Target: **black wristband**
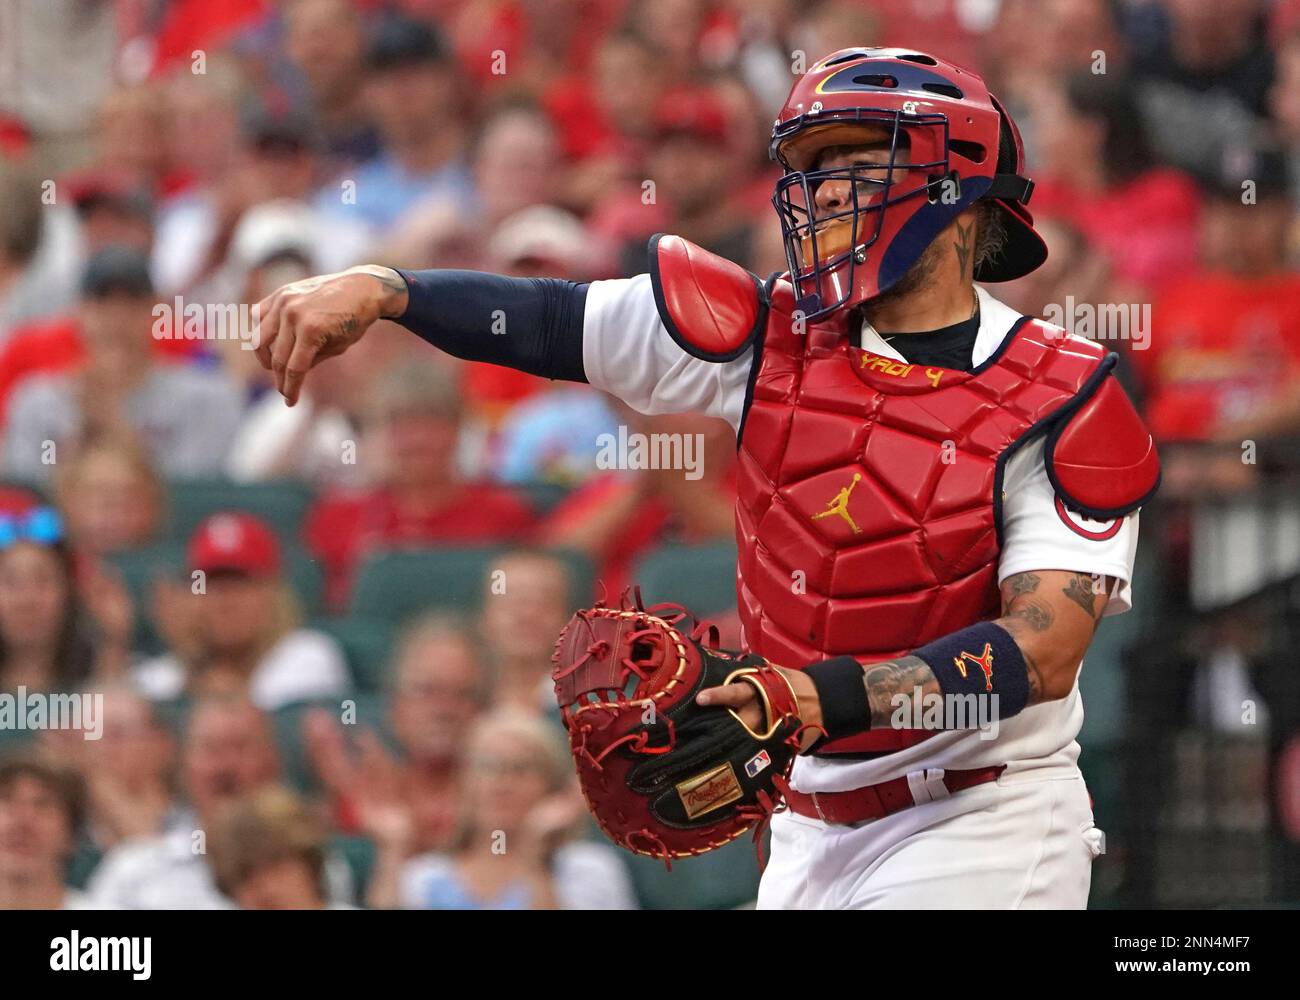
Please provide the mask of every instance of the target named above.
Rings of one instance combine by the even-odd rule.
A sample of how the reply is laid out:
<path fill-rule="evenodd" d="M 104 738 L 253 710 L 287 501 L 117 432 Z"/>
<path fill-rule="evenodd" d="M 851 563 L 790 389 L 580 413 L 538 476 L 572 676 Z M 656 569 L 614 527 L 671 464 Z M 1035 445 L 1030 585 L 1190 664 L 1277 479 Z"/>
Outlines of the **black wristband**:
<path fill-rule="evenodd" d="M 993 699 L 990 714 L 1006 720 L 1026 708 L 1029 695 L 1028 666 L 1016 640 L 1002 627 L 992 622 L 983 622 L 937 639 L 913 651 L 914 655 L 929 665 L 944 696 L 973 696 L 978 699 Z"/>
<path fill-rule="evenodd" d="M 822 727 L 826 732 L 828 740 L 834 740 L 864 732 L 870 728 L 871 722 L 869 701 L 867 697 L 862 664 L 850 656 L 842 656 L 809 665 L 803 671 L 812 681 L 817 692 L 822 718 Z"/>

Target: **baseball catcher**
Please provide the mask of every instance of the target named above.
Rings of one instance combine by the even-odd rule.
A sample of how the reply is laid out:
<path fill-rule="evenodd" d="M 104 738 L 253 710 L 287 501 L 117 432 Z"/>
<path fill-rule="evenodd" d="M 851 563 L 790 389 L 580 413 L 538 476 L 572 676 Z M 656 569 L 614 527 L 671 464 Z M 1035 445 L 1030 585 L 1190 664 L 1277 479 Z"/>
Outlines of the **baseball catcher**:
<path fill-rule="evenodd" d="M 353 344 L 377 318 L 390 317 L 452 355 L 598 386 L 645 413 L 696 411 L 727 420 L 737 433 L 738 598 L 744 650 L 726 654 L 683 612 L 626 603 L 579 613 L 559 640 L 553 674 L 585 792 L 605 831 L 631 849 L 670 858 L 709 849 L 771 819 L 771 854 L 759 891 L 760 908 L 1084 907 L 1094 858 L 1104 847 L 1077 762 L 1082 711 L 1077 675 L 1100 617 L 1129 609 L 1139 513 L 1160 481 L 1153 441 L 1113 375 L 1116 355 L 1000 303 L 984 286 L 1029 274 L 1047 257 L 1028 208 L 1032 192 L 1017 126 L 977 74 L 913 49 L 847 48 L 824 57 L 796 82 L 771 131 L 771 154 L 784 170 L 774 192 L 789 268 L 764 280 L 672 234 L 651 240 L 648 275 L 587 283 L 366 266 L 285 286 L 262 303 L 259 355 L 292 405 L 311 366 Z M 493 317 L 505 314 L 511 335 L 492 336 Z"/>

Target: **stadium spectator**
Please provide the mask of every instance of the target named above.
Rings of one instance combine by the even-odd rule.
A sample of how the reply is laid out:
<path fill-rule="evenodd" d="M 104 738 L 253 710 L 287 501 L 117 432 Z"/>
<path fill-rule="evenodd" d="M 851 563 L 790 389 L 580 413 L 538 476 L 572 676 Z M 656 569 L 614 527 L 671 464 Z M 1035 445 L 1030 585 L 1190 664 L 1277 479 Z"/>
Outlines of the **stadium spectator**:
<path fill-rule="evenodd" d="M 76 0 L 49 0 L 45 2 L 6 5 L 4 31 L 0 33 L 0 65 L 6 68 L 0 76 L 0 114 L 11 114 L 29 123 L 40 156 L 50 167 L 49 177 L 74 165 L 86 152 L 86 128 L 112 82 L 115 52 L 118 43 L 116 6 L 99 4 L 88 7 Z"/>
<path fill-rule="evenodd" d="M 658 60 L 656 45 L 633 29 L 625 27 L 604 37 L 596 48 L 591 70 L 556 81 L 543 92 L 543 105 L 558 130 L 560 148 L 567 160 L 562 202 L 584 213 L 606 198 L 613 187 L 640 185 L 639 165 L 650 138 L 652 113 L 665 83 L 664 69 Z M 636 87 L 626 86 L 627 80 L 636 80 Z"/>
<path fill-rule="evenodd" d="M 133 250 L 115 247 L 99 251 L 87 264 L 83 278 L 84 300 L 79 311 L 85 360 L 67 374 L 33 374 L 14 387 L 9 403 L 4 452 L 7 471 L 35 481 L 46 479 L 67 450 L 99 434 L 137 433 L 146 443 L 159 468 L 169 476 L 188 477 L 218 472 L 243 405 L 234 385 L 224 376 L 182 365 L 157 363 L 151 332 L 180 335 L 180 316 L 171 324 L 156 309 L 147 258 Z"/>
<path fill-rule="evenodd" d="M 1153 156 L 1135 97 L 1132 82 L 1116 72 L 1104 74 L 1084 72 L 1068 76 L 1061 85 L 1041 88 L 1037 93 L 1037 142 L 1039 179 L 1033 196 L 1033 210 L 1045 216 L 1062 215 L 1110 260 L 1112 280 L 1141 288 L 1152 288 L 1169 275 L 1185 273 L 1195 265 L 1196 229 L 1200 198 L 1195 183 L 1185 173 L 1160 165 Z M 1117 290 L 1117 298 L 1135 298 Z"/>
<path fill-rule="evenodd" d="M 1167 440 L 1199 439 L 1259 418 L 1289 390 L 1300 339 L 1300 286 L 1293 271 L 1286 266 L 1285 245 L 1288 222 L 1293 210 L 1284 160 L 1275 149 L 1246 147 L 1225 159 L 1219 172 L 1206 178 L 1207 205 L 1200 236 L 1201 268 L 1169 285 L 1154 310 L 1156 321 L 1151 355 L 1143 359 L 1153 382 L 1149 419 L 1157 433 Z"/>
<path fill-rule="evenodd" d="M 361 79 L 369 112 L 379 128 L 383 143 L 380 154 L 356 170 L 346 186 L 328 185 L 318 194 L 319 207 L 365 223 L 377 236 L 385 234 L 418 203 L 425 211 L 438 202 L 468 211 L 474 198 L 474 182 L 465 159 L 465 133 L 453 57 L 443 37 L 429 24 L 395 17 L 380 22 L 367 50 L 367 74 Z"/>
<path fill-rule="evenodd" d="M 170 194 L 173 187 L 189 179 L 173 172 L 169 162 L 167 143 L 159 141 L 167 126 L 164 88 L 155 82 L 122 84 L 108 92 L 99 108 L 92 132 L 96 146 L 89 170 L 118 178 L 125 186 L 153 194 Z"/>
<path fill-rule="evenodd" d="M 214 830 L 223 810 L 246 795 L 276 783 L 280 766 L 268 718 L 246 700 L 223 696 L 200 698 L 187 720 L 181 762 L 182 787 L 190 811 L 161 835 L 127 839 L 108 852 L 89 880 L 85 889 L 97 907 L 132 909 L 217 909 L 231 906 L 216 885 L 206 852 L 209 832 Z M 333 857 L 326 862 L 327 893 L 331 901 L 348 902 L 351 894 L 350 876 L 341 861 Z"/>
<path fill-rule="evenodd" d="M 175 785 L 176 740 L 151 703 L 123 683 L 110 683 L 103 690 L 101 736 L 95 741 L 86 740 L 80 731 L 54 730 L 42 733 L 42 746 L 49 756 L 76 770 L 85 785 L 87 817 L 86 832 L 90 844 L 100 853 L 126 840 L 160 834 L 185 821 Z"/>
<path fill-rule="evenodd" d="M 350 684 L 345 659 L 335 640 L 321 631 L 299 627 L 299 609 L 291 585 L 284 579 L 281 546 L 270 528 L 255 516 L 240 512 L 222 512 L 208 517 L 196 529 L 188 544 L 187 571 L 200 577 L 187 603 L 187 636 L 180 648 L 134 666 L 131 675 L 143 694 L 155 701 L 170 701 L 195 692 L 239 692 L 267 712 L 297 702 L 343 696 Z"/>
<path fill-rule="evenodd" d="M 1296 16 L 1281 40 L 1277 55 L 1277 76 L 1270 94 L 1270 107 L 1280 137 L 1287 145 L 1293 203 L 1300 204 L 1300 16 Z M 1293 232 L 1290 261 L 1294 264 L 1300 260 L 1300 233 Z"/>
<path fill-rule="evenodd" d="M 569 617 L 575 598 L 568 568 L 561 558 L 540 550 L 517 550 L 495 560 L 484 581 L 483 600 L 478 629 L 493 672 L 496 704 L 531 714 L 554 710 L 554 697 L 550 674 L 550 660 L 556 638 Z"/>
<path fill-rule="evenodd" d="M 533 107 L 515 104 L 500 109 L 488 118 L 474 143 L 470 159 L 477 199 L 471 216 L 460 201 L 448 198 L 440 188 L 413 205 L 376 254 L 398 266 L 421 266 L 427 259 L 440 259 L 439 248 L 458 240 L 466 245 L 467 250 L 480 259 L 484 253 L 483 238 L 510 217 L 530 207 L 543 205 L 553 198 L 562 175 L 554 126 L 544 114 Z"/>
<path fill-rule="evenodd" d="M 444 850 L 458 827 L 464 750 L 470 724 L 488 701 L 492 672 L 467 630 L 454 619 L 434 614 L 415 620 L 405 630 L 393 661 L 387 692 L 387 723 L 396 744 L 397 756 L 390 754 L 374 733 L 362 729 L 352 750 L 346 744 L 343 727 L 326 710 L 313 711 L 304 722 L 304 742 L 318 778 L 331 794 L 338 823 L 345 830 L 359 830 L 376 840 L 400 841 L 416 852 Z"/>
<path fill-rule="evenodd" d="M 353 568 L 366 553 L 380 549 L 443 544 L 487 544 L 514 541 L 529 535 L 536 519 L 528 504 L 500 486 L 464 480 L 457 472 L 457 450 L 464 408 L 453 377 L 440 364 L 424 360 L 396 368 L 372 385 L 368 414 L 368 441 L 361 443 L 361 460 L 371 465 L 379 485 L 361 492 L 330 491 L 309 511 L 304 534 L 309 549 L 325 565 L 328 605 L 338 610 L 347 602 Z"/>
<path fill-rule="evenodd" d="M 318 815 L 304 800 L 285 788 L 270 786 L 255 791 L 225 808 L 219 816 L 210 840 L 210 856 L 216 887 L 240 908 L 248 910 L 304 910 L 334 908 L 354 908 L 349 904 L 330 904 L 326 887 L 327 829 Z"/>
<path fill-rule="evenodd" d="M 128 174 L 97 170 L 89 170 L 70 175 L 62 181 L 76 211 L 84 260 L 105 247 L 124 246 L 145 253 L 150 252 L 153 242 L 154 203 L 148 187 L 135 180 Z"/>
<path fill-rule="evenodd" d="M 83 789 L 74 773 L 31 756 L 0 757 L 0 910 L 92 909 L 88 895 L 65 884 L 65 873 L 83 818 Z"/>
<path fill-rule="evenodd" d="M 549 545 L 575 549 L 590 556 L 598 567 L 598 590 L 616 596 L 631 583 L 634 563 L 664 542 L 698 543 L 731 538 L 735 533 L 733 504 L 735 484 L 734 434 L 724 421 L 690 415 L 641 416 L 625 406 L 620 408 L 629 436 L 642 435 L 647 463 L 655 453 L 657 466 L 600 472 L 562 501 L 538 530 L 538 540 Z M 695 470 L 686 467 L 687 462 L 697 463 Z"/>
<path fill-rule="evenodd" d="M 594 467 L 595 442 L 599 433 L 616 431 L 616 421 L 605 395 L 580 384 L 553 382 L 501 366 L 469 365 L 464 367 L 462 388 L 474 420 L 486 440 L 483 450 L 483 472 L 505 483 L 551 482 L 571 484 L 589 476 Z M 551 277 L 582 281 L 590 277 L 596 241 L 576 216 L 552 205 L 533 205 L 505 219 L 490 236 L 487 258 L 490 271 L 520 277 Z"/>
<path fill-rule="evenodd" d="M 456 844 L 449 852 L 419 855 L 403 861 L 391 845 L 382 843 L 370 894 L 371 905 L 423 909 L 628 909 L 636 906 L 629 878 L 619 857 L 609 845 L 574 839 L 573 832 L 584 818 L 585 805 L 571 778 L 571 763 L 559 735 L 543 720 L 503 709 L 481 719 L 468 744 L 466 818 Z"/>
<path fill-rule="evenodd" d="M 102 437 L 88 441 L 68 460 L 57 467 L 54 479 L 54 492 L 66 527 L 69 543 L 78 554 L 95 558 L 139 548 L 158 540 L 162 532 L 166 505 L 166 487 L 159 475 L 147 450 L 133 437 Z"/>
<path fill-rule="evenodd" d="M 980 43 L 986 54 L 981 62 L 995 94 L 1014 109 L 1026 108 L 1030 115 L 1014 114 L 1032 149 L 1036 137 L 1033 113 L 1034 101 L 1041 88 L 1053 85 L 1063 74 L 1092 70 L 1094 66 L 1106 73 L 1123 74 L 1129 53 L 1115 21 L 1115 5 L 1105 0 L 1004 0 L 995 6 L 995 21 Z M 935 50 L 935 54 L 951 58 L 951 54 Z"/>
<path fill-rule="evenodd" d="M 62 288 L 57 274 L 52 274 L 39 257 L 44 236 L 48 240 L 47 228 L 43 222 L 40 182 L 33 171 L 6 157 L 0 157 L 0 202 L 7 208 L 0 216 L 0 352 L 17 326 L 65 306 L 71 290 Z M 3 387 L 9 365 L 0 363 L 0 417 L 3 411 Z"/>
<path fill-rule="evenodd" d="M 1140 86 L 1141 106 L 1157 153 L 1168 163 L 1193 172 L 1219 160 L 1230 151 L 1257 140 L 1268 111 L 1268 97 L 1275 74 L 1274 55 L 1267 42 L 1264 0 L 1220 0 L 1211 4 L 1198 0 L 1162 0 L 1163 19 L 1148 48 L 1139 49 L 1132 65 Z"/>
<path fill-rule="evenodd" d="M 1206 179 L 1207 195 L 1200 238 L 1201 268 L 1170 283 L 1152 308 L 1151 350 L 1133 354 L 1148 389 L 1147 421 L 1157 438 L 1169 443 L 1221 442 L 1226 446 L 1220 460 L 1212 461 L 1202 451 L 1167 448 L 1163 454 L 1164 488 L 1171 494 L 1241 488 L 1255 479 L 1259 467 L 1241 461 L 1240 442 L 1296 432 L 1300 427 L 1300 276 L 1286 266 L 1285 248 L 1288 225 L 1293 211 L 1284 159 L 1275 149 L 1246 147 L 1222 164 L 1219 171 Z"/>
<path fill-rule="evenodd" d="M 676 233 L 712 252 L 750 268 L 754 252 L 754 223 L 742 205 L 742 192 L 737 185 L 738 165 L 736 151 L 732 148 L 729 121 L 724 103 L 710 89 L 676 87 L 664 93 L 655 109 L 652 145 L 646 159 L 647 177 L 654 183 L 654 199 L 662 199 L 668 216 L 662 220 L 654 213 L 645 213 L 642 231 L 626 241 L 620 253 L 623 275 L 642 274 L 647 267 L 646 237 L 659 230 Z"/>
<path fill-rule="evenodd" d="M 245 97 L 245 85 L 237 65 L 230 58 L 214 53 L 200 74 L 184 72 L 167 78 L 165 95 L 166 125 L 160 140 L 167 150 L 168 162 L 182 185 L 159 205 L 153 256 L 153 271 L 159 290 L 168 295 L 183 294 L 202 300 L 201 287 L 224 259 L 230 234 L 240 215 L 264 193 L 252 186 L 253 174 L 240 168 L 240 106 Z"/>
<path fill-rule="evenodd" d="M 365 77 L 366 38 L 362 18 L 352 0 L 297 0 L 281 7 L 285 28 L 284 55 L 305 81 L 309 104 L 304 110 L 311 116 L 326 160 L 324 173 L 328 176 L 343 175 L 379 154 L 381 144 L 364 93 L 357 83 Z"/>
<path fill-rule="evenodd" d="M 78 593 L 73 556 L 65 537 L 61 520 L 52 508 L 34 507 L 24 512 L 0 514 L 0 690 L 12 692 L 21 685 L 32 691 L 78 691 L 92 678 L 105 679 L 121 674 L 129 657 L 129 614 L 105 613 L 98 620 Z"/>

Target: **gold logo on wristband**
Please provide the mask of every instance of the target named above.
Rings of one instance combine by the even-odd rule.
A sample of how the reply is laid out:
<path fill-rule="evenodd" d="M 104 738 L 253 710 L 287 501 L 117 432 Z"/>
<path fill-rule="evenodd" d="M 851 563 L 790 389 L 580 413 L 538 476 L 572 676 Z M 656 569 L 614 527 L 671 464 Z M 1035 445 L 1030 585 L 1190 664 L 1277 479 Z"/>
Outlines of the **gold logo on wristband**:
<path fill-rule="evenodd" d="M 986 691 L 993 691 L 993 651 L 990 643 L 985 642 L 983 653 L 979 657 L 965 650 L 958 657 L 954 657 L 954 664 L 963 678 L 968 677 L 966 660 L 980 667 L 985 677 L 986 683 Z"/>

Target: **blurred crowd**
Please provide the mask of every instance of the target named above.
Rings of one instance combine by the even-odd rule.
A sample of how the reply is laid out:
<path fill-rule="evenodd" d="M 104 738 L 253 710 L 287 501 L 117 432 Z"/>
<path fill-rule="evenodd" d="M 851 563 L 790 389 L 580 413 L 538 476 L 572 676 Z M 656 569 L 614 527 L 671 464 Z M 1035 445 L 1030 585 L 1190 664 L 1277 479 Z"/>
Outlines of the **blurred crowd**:
<path fill-rule="evenodd" d="M 785 269 L 766 138 L 794 75 L 830 51 L 852 45 L 911 45 L 981 70 L 1020 123 L 1037 186 L 1031 206 L 1052 255 L 1038 273 L 992 291 L 1018 309 L 1107 340 L 1163 449 L 1166 514 L 1144 514 L 1145 556 L 1168 572 L 1149 592 L 1168 622 L 1193 621 L 1239 660 L 1199 683 L 1252 695 L 1254 648 L 1236 604 L 1209 614 L 1186 591 L 1198 532 L 1178 504 L 1253 496 L 1290 480 L 1300 416 L 1300 1 L 1275 0 L 9 0 L 0 34 L 0 692 L 102 692 L 104 736 L 0 731 L 0 906 L 632 907 L 654 903 L 647 876 L 590 829 L 548 693 L 551 644 L 574 607 L 637 582 L 647 562 L 683 550 L 732 554 L 733 442 L 726 424 L 690 417 L 644 417 L 591 389 L 453 360 L 390 323 L 314 373 L 297 408 L 286 409 L 244 342 L 215 320 L 291 281 L 364 262 L 590 280 L 644 272 L 648 236 L 673 231 L 762 275 Z M 702 435 L 705 475 L 600 469 L 597 439 L 620 429 Z M 464 548 L 495 553 L 456 580 L 455 600 L 405 600 L 392 553 L 438 558 Z M 743 904 L 753 884 L 731 874 L 713 905 Z M 734 639 L 733 592 L 705 607 Z M 1300 778 L 1291 820 L 1300 839 Z M 1275 726 L 1296 713 L 1273 703 Z"/>

